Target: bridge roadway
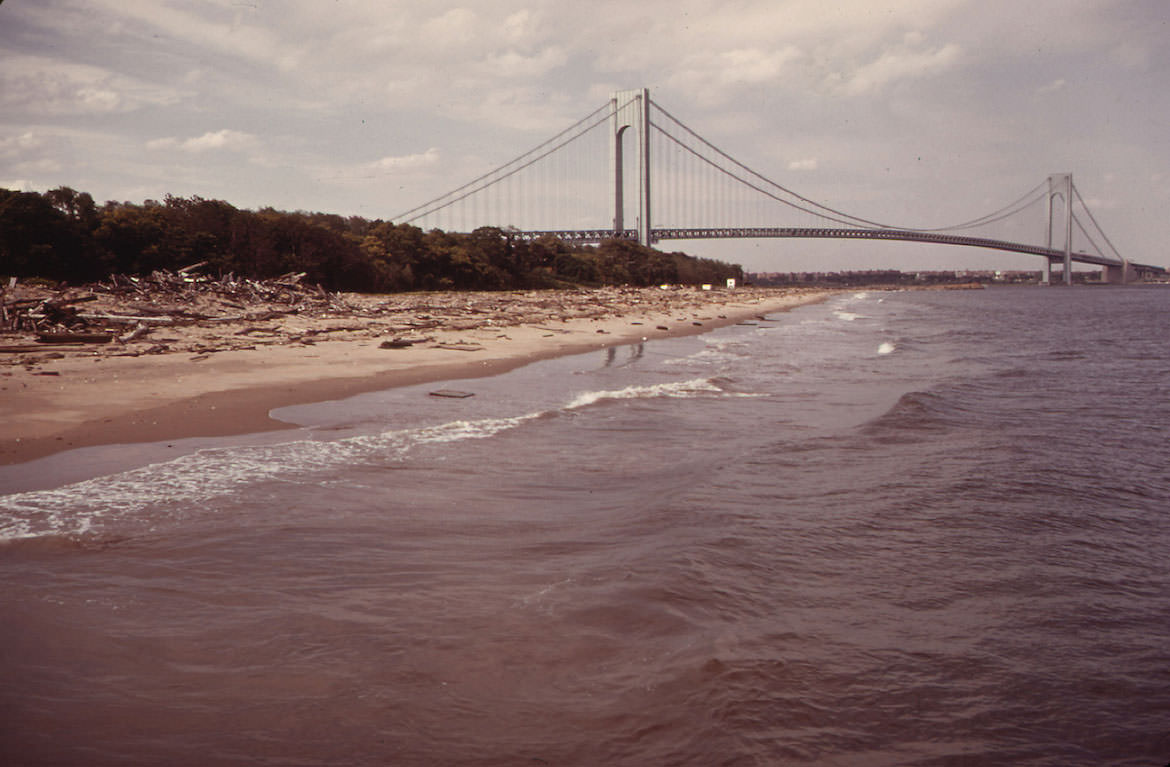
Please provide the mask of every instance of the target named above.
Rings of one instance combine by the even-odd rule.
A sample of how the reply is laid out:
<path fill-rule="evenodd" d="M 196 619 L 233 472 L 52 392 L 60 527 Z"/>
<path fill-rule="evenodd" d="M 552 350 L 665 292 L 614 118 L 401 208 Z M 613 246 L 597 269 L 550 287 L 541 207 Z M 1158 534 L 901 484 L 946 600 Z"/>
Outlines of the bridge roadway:
<path fill-rule="evenodd" d="M 761 238 L 820 238 L 910 241 L 987 248 L 1036 255 L 1048 258 L 1050 263 L 1063 263 L 1064 251 L 1029 244 L 986 238 L 897 229 L 866 229 L 789 227 L 743 228 L 727 227 L 723 228 L 668 228 L 651 230 L 651 241 L 696 239 Z M 510 234 L 529 240 L 550 236 L 577 244 L 594 243 L 613 238 L 638 240 L 638 230 L 628 229 L 621 231 L 595 229 L 591 230 L 532 231 L 514 232 Z M 1104 267 L 1120 268 L 1124 265 L 1121 261 L 1097 255 L 1082 253 L 1071 253 L 1071 261 Z M 1164 274 L 1168 271 L 1163 267 L 1130 262 L 1128 267 L 1140 273 Z"/>

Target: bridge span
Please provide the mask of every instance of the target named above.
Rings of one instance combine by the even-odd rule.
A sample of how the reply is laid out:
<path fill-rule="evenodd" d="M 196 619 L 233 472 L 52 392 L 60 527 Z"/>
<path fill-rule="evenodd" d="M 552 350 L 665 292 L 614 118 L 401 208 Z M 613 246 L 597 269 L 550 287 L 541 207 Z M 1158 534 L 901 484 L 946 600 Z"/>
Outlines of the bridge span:
<path fill-rule="evenodd" d="M 647 246 L 665 240 L 698 240 L 736 238 L 803 238 L 901 241 L 966 246 L 1033 255 L 1045 259 L 1044 279 L 1051 283 L 1054 263 L 1063 266 L 1063 282 L 1071 284 L 1073 262 L 1101 267 L 1104 281 L 1122 283 L 1141 276 L 1167 274 L 1164 267 L 1137 263 L 1120 255 L 1067 173 L 1052 174 L 1011 203 L 989 213 L 946 227 L 918 228 L 871 220 L 819 203 L 768 178 L 719 149 L 653 101 L 647 88 L 614 92 L 610 101 L 566 130 L 498 168 L 394 218 L 398 221 L 462 232 L 493 225 L 511 236 L 532 239 L 549 236 L 573 243 L 593 243 L 612 238 L 635 240 Z"/>
<path fill-rule="evenodd" d="M 703 228 L 674 228 L 652 229 L 649 236 L 652 243 L 667 240 L 755 238 L 800 238 L 884 240 L 918 242 L 985 248 L 1046 257 L 1049 265 L 1063 263 L 1066 257 L 1064 250 L 1017 242 L 989 238 L 901 229 L 862 229 L 811 227 L 707 227 Z M 1166 267 L 1122 261 L 1095 254 L 1077 252 L 1068 254 L 1069 259 L 1074 262 L 1102 267 L 1107 282 L 1120 282 L 1128 278 L 1167 274 Z M 512 231 L 510 235 L 527 240 L 552 237 L 575 244 L 594 244 L 610 238 L 638 240 L 640 233 L 635 228 L 616 231 L 601 229 L 582 230 L 556 230 Z M 1121 275 L 1122 268 L 1127 268 L 1129 275 Z"/>

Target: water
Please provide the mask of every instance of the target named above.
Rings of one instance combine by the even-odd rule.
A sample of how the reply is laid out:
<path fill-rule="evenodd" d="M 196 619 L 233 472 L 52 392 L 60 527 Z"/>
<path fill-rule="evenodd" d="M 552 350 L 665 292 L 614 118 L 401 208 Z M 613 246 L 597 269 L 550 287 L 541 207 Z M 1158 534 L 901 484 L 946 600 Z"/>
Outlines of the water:
<path fill-rule="evenodd" d="M 248 443 L 204 444 L 185 457 L 64 486 L 0 497 L 0 672 L 0 762 L 7 764 L 168 765 L 1162 765 L 1170 758 L 1170 488 L 1167 478 L 1170 350 L 1164 339 L 1170 292 L 1155 288 L 1022 289 L 855 294 L 710 334 L 543 362 L 499 377 L 443 384 L 477 396 L 456 400 L 427 397 L 428 386 L 401 389 L 279 412 L 305 428 Z"/>

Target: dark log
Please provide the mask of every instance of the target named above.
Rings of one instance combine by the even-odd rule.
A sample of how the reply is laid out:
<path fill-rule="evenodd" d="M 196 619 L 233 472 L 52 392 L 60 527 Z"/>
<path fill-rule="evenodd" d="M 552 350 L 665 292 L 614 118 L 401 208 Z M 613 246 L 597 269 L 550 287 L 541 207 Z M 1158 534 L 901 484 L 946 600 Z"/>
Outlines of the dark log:
<path fill-rule="evenodd" d="M 37 333 L 37 342 L 48 344 L 101 344 L 113 341 L 114 335 L 107 333 L 82 333 L 60 332 Z"/>

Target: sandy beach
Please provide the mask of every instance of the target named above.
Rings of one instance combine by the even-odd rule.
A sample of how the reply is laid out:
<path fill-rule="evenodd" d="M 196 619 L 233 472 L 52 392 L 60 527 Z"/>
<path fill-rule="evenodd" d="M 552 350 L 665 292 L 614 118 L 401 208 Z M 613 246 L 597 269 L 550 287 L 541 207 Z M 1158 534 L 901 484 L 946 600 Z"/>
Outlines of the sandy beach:
<path fill-rule="evenodd" d="M 603 288 L 595 290 L 371 295 L 340 294 L 315 311 L 276 311 L 258 305 L 220 317 L 205 311 L 195 320 L 143 327 L 135 338 L 103 344 L 40 344 L 9 334 L 4 340 L 9 351 L 0 356 L 0 464 L 20 463 L 78 447 L 250 433 L 288 427 L 268 416 L 272 408 L 333 399 L 396 386 L 490 375 L 540 359 L 662 337 L 694 334 L 824 299 L 827 290 L 742 288 L 732 290 Z M 112 315 L 134 309 L 91 300 L 92 307 Z"/>

